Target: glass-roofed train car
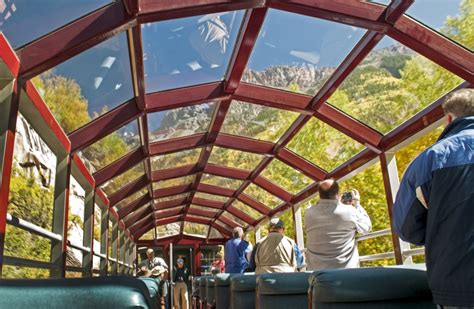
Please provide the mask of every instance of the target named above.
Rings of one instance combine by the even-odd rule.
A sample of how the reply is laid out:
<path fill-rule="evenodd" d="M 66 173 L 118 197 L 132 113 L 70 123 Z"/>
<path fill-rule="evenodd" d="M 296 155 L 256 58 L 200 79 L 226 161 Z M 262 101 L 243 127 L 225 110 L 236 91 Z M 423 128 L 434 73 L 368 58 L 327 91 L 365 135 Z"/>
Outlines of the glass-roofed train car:
<path fill-rule="evenodd" d="M 196 0 L 192 1 L 144 0 L 0 0 L 0 308 L 129 308 L 423 308 L 474 308 L 473 190 L 474 186 L 474 0 L 394 0 L 390 1 L 338 0 Z"/>

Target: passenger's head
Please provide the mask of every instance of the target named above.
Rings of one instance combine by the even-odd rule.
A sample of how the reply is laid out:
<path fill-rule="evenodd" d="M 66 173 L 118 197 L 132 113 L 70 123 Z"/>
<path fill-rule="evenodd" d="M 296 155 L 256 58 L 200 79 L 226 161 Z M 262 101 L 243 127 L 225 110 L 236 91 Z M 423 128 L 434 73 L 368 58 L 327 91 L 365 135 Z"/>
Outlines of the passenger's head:
<path fill-rule="evenodd" d="M 277 232 L 281 234 L 285 233 L 284 232 L 284 222 L 280 219 L 278 217 L 274 217 L 270 219 L 269 224 L 269 232 Z"/>
<path fill-rule="evenodd" d="M 339 186 L 337 182 L 333 179 L 328 179 L 320 182 L 319 183 L 319 195 L 321 199 L 338 199 L 339 190 Z"/>
<path fill-rule="evenodd" d="M 146 252 L 146 255 L 149 260 L 152 260 L 154 257 L 154 250 L 152 248 L 148 248 Z"/>
<path fill-rule="evenodd" d="M 182 258 L 178 258 L 177 260 L 177 264 L 178 268 L 183 268 L 184 266 L 184 260 Z"/>
<path fill-rule="evenodd" d="M 448 95 L 442 105 L 445 115 L 446 124 L 450 123 L 457 118 L 467 117 L 470 116 L 474 116 L 474 89 L 460 89 Z"/>
<path fill-rule="evenodd" d="M 217 252 L 215 256 L 217 258 L 215 259 L 222 260 L 223 258 L 223 256 L 221 252 Z"/>
<path fill-rule="evenodd" d="M 244 234 L 243 229 L 240 227 L 235 227 L 233 230 L 233 234 L 232 232 L 233 238 L 238 238 L 242 239 Z"/>

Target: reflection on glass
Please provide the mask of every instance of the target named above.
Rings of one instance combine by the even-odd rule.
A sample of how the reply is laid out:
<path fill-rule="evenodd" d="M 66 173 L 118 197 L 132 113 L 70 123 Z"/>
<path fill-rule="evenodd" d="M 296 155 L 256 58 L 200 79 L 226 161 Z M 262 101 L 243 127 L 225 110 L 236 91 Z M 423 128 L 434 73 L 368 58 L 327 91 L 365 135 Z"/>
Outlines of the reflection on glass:
<path fill-rule="evenodd" d="M 162 155 L 152 157 L 151 160 L 152 169 L 157 170 L 173 168 L 182 166 L 190 164 L 195 164 L 198 162 L 201 151 L 201 148 L 197 148 L 173 153 Z"/>
<path fill-rule="evenodd" d="M 462 82 L 460 78 L 390 38 L 385 37 L 363 61 L 345 80 L 338 89 L 329 99 L 329 103 L 371 127 L 385 134 L 401 124 L 441 96 Z"/>
<path fill-rule="evenodd" d="M 205 224 L 200 224 L 192 222 L 186 222 L 188 221 L 184 222 L 184 228 L 183 230 L 184 234 L 202 236 L 207 236 L 208 230 L 208 226 L 204 225 Z"/>
<path fill-rule="evenodd" d="M 164 180 L 160 181 L 157 183 L 153 183 L 153 190 L 167 188 L 169 187 L 190 184 L 194 181 L 195 177 L 195 175 L 189 175 L 187 176 L 181 177 Z"/>
<path fill-rule="evenodd" d="M 213 149 L 209 161 L 211 163 L 232 167 L 250 170 L 254 169 L 260 162 L 263 158 L 263 155 L 246 152 L 225 148 L 217 147 L 213 147 Z"/>
<path fill-rule="evenodd" d="M 248 65 L 242 78 L 244 82 L 312 95 L 316 93 L 333 73 L 337 67 L 348 54 L 363 35 L 365 30 L 338 23 L 282 11 L 270 9 L 267 14 Z"/>
<path fill-rule="evenodd" d="M 207 174 L 203 174 L 201 181 L 203 183 L 217 186 L 231 189 L 235 190 L 238 189 L 243 182 L 242 180 L 233 179 Z"/>
<path fill-rule="evenodd" d="M 239 101 L 233 101 L 224 121 L 221 132 L 261 140 L 272 142 L 276 142 L 291 125 L 298 116 L 298 114 L 293 112 Z"/>
<path fill-rule="evenodd" d="M 176 235 L 180 233 L 181 222 L 175 222 L 173 223 L 172 223 L 164 225 L 158 225 L 157 228 L 157 238 L 160 238 L 168 236 Z"/>
<path fill-rule="evenodd" d="M 223 202 L 225 203 L 228 199 L 228 197 L 218 195 L 210 194 L 202 192 L 196 192 L 194 196 L 194 197 L 217 201 L 219 202 Z"/>
<path fill-rule="evenodd" d="M 263 172 L 261 175 L 266 178 L 275 183 L 289 192 L 295 194 L 303 189 L 313 182 L 311 179 L 277 159 L 271 160 L 271 162 Z"/>
<path fill-rule="evenodd" d="M 474 49 L 474 43 L 473 36 L 474 32 L 472 22 L 474 18 L 474 3 L 470 0 L 417 0 L 409 7 L 406 13 L 407 14 L 428 26 L 438 31 L 449 38 L 466 47 L 472 50 Z"/>
<path fill-rule="evenodd" d="M 153 240 L 155 239 L 155 235 L 153 234 L 155 234 L 154 229 L 151 229 L 141 236 L 139 240 Z"/>
<path fill-rule="evenodd" d="M 243 203 L 238 200 L 235 200 L 232 204 L 232 206 L 238 209 L 244 213 L 248 215 L 252 218 L 256 220 L 263 216 L 262 215 L 259 211 L 258 211 L 251 207 L 246 204 Z"/>
<path fill-rule="evenodd" d="M 287 147 L 299 155 L 317 165 L 327 171 L 331 171 L 336 167 L 345 162 L 364 149 L 363 145 L 350 138 L 341 132 L 313 117 L 311 119 L 290 142 Z"/>
<path fill-rule="evenodd" d="M 121 174 L 113 178 L 100 187 L 108 195 L 110 195 L 127 184 L 137 179 L 144 174 L 144 168 L 143 163 L 139 163 L 132 168 Z"/>
<path fill-rule="evenodd" d="M 254 184 L 250 184 L 244 191 L 243 193 L 262 203 L 263 204 L 272 209 L 276 207 L 282 203 L 283 201 L 278 198 L 262 188 Z"/>
<path fill-rule="evenodd" d="M 218 81 L 224 78 L 240 27 L 244 12 L 239 10 L 234 12 L 225 12 L 150 23 L 142 25 L 143 46 L 144 52 L 143 56 L 144 62 L 146 92 L 153 92 Z"/>
<path fill-rule="evenodd" d="M 51 111 L 67 134 L 102 114 L 131 99 L 134 95 L 133 91 L 127 40 L 125 33 L 120 33 L 112 38 L 74 57 L 33 79 L 34 83 Z"/>
<path fill-rule="evenodd" d="M 148 190 L 147 187 L 145 187 L 140 190 L 127 197 L 116 204 L 117 205 L 112 206 L 118 210 L 125 206 L 126 206 L 132 202 L 145 195 L 148 194 Z"/>
<path fill-rule="evenodd" d="M 212 102 L 169 110 L 148 114 L 150 142 L 153 142 L 192 135 L 198 133 L 207 132 L 216 104 Z"/>
<path fill-rule="evenodd" d="M 69 0 L 54 1 L 50 0 L 42 1 L 36 0 L 0 0 L 0 33 L 2 31 L 14 49 L 16 49 L 49 33 L 73 21 L 98 9 L 107 4 L 112 2 L 112 0 L 87 0 L 83 1 Z"/>
<path fill-rule="evenodd" d="M 188 195 L 188 193 L 184 193 L 182 194 L 174 195 L 160 198 L 156 199 L 155 198 L 155 203 L 168 202 L 166 201 L 176 200 L 181 199 L 179 200 L 186 198 Z"/>
<path fill-rule="evenodd" d="M 226 211 L 220 215 L 236 223 L 242 227 L 244 227 L 248 225 L 246 222 L 230 213 Z"/>
<path fill-rule="evenodd" d="M 217 239 L 224 238 L 220 232 L 216 229 L 212 227 L 210 228 L 209 239 Z"/>
<path fill-rule="evenodd" d="M 193 203 L 190 208 L 190 210 L 202 210 L 207 212 L 211 212 L 215 214 L 220 210 L 218 209 L 209 207 L 194 205 Z"/>
<path fill-rule="evenodd" d="M 85 162 L 86 166 L 91 166 L 90 171 L 91 172 L 97 171 L 115 161 L 139 146 L 140 144 L 140 138 L 138 132 L 138 125 L 135 120 L 84 149 L 80 154 Z"/>

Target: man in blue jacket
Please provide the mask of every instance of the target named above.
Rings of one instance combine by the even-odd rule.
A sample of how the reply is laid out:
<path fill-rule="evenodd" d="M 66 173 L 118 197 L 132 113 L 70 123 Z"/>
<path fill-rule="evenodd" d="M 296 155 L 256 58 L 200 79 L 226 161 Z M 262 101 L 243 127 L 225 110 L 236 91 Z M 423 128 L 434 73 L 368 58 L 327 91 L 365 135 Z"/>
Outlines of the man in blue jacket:
<path fill-rule="evenodd" d="M 418 245 L 425 245 L 426 262 L 429 285 L 432 291 L 434 302 L 441 308 L 461 307 L 466 308 L 474 308 L 474 89 L 463 89 L 448 95 L 443 105 L 447 126 L 436 143 L 421 153 L 408 167 L 401 183 L 393 210 L 396 231 L 402 239 Z"/>
<path fill-rule="evenodd" d="M 235 227 L 233 230 L 233 238 L 227 241 L 225 245 L 224 256 L 225 254 L 225 273 L 243 273 L 248 266 L 248 262 L 250 258 L 250 254 L 252 250 L 252 246 L 250 243 L 243 239 L 244 235 L 243 229 L 240 227 Z"/>

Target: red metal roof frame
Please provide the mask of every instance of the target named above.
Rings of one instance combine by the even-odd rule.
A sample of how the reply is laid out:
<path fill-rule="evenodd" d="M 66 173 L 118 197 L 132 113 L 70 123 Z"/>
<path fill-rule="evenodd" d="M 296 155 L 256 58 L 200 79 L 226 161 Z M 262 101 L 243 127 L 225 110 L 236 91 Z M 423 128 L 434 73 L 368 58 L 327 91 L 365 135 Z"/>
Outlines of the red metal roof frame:
<path fill-rule="evenodd" d="M 208 222 L 213 227 L 218 219 L 231 226 L 221 216 L 226 210 L 251 225 L 257 225 L 261 220 L 252 218 L 231 205 L 237 199 L 267 216 L 280 212 L 303 200 L 317 191 L 317 184 L 313 184 L 297 194 L 292 194 L 260 175 L 275 157 L 316 181 L 329 177 L 343 177 L 442 117 L 441 98 L 385 136 L 326 103 L 327 99 L 386 34 L 466 80 L 460 87 L 470 87 L 474 82 L 474 57 L 472 53 L 434 31 L 403 15 L 414 0 L 395 0 L 388 6 L 354 0 L 290 0 L 248 0 L 244 1 L 218 0 L 187 0 L 171 2 L 158 2 L 150 0 L 125 0 L 115 2 L 23 47 L 17 51 L 21 66 L 11 66 L 23 81 L 31 78 L 123 31 L 127 31 L 131 61 L 135 97 L 66 136 L 58 134 L 58 140 L 68 144 L 73 153 L 97 141 L 133 120 L 138 119 L 142 146 L 93 174 L 95 185 L 99 186 L 130 169 L 140 162 L 144 162 L 145 175 L 131 182 L 110 196 L 110 204 L 101 190 L 96 189 L 99 196 L 111 206 L 145 187 L 149 192 L 116 212 L 118 220 L 133 230 L 132 234 L 136 240 L 150 228 L 174 218 L 158 219 L 155 210 L 184 205 L 178 221 L 197 220 L 187 214 L 211 216 L 210 212 L 188 211 L 191 204 L 220 209 Z M 269 8 L 282 10 L 368 29 L 366 33 L 314 97 L 243 83 L 241 79 Z M 225 81 L 153 93 L 145 93 L 141 24 L 150 22 L 234 10 L 247 9 Z M 367 147 L 365 150 L 329 173 L 284 147 L 312 117 L 316 117 Z M 219 133 L 232 100 L 238 100 L 301 113 L 298 118 L 275 144 L 243 137 Z M 185 137 L 150 143 L 147 122 L 148 113 L 197 104 L 212 101 L 218 104 L 208 131 Z M 208 163 L 214 145 L 266 156 L 252 172 Z M 198 163 L 164 170 L 152 170 L 150 158 L 157 155 L 167 154 L 199 147 L 203 147 Z M 272 210 L 242 192 L 253 182 L 281 200 L 283 204 Z M 202 173 L 243 180 L 242 186 L 234 190 L 201 183 Z M 152 182 L 196 174 L 193 184 L 163 188 L 153 191 Z M 194 197 L 195 191 L 230 197 L 225 203 Z M 167 202 L 155 203 L 153 199 L 175 195 L 188 192 L 187 198 Z M 36 98 L 40 97 L 28 81 L 25 90 Z M 186 239 L 182 228 L 175 240 L 180 241 Z M 52 131 L 63 132 L 54 119 Z M 41 108 L 43 119 L 52 117 Z M 0 45 L 5 44 L 4 38 L 0 35 Z M 151 207 L 143 207 L 150 202 Z"/>

